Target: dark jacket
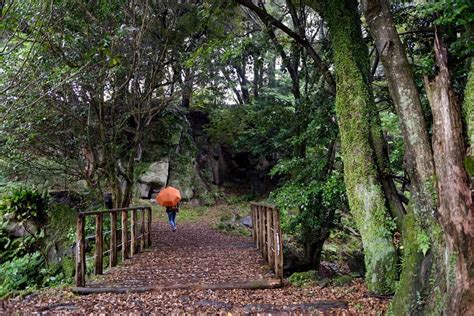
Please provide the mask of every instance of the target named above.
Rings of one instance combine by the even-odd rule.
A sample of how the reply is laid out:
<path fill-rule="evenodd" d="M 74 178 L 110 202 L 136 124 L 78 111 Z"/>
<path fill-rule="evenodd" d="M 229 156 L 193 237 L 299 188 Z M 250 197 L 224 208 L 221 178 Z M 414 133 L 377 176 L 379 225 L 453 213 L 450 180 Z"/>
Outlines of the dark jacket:
<path fill-rule="evenodd" d="M 166 207 L 166 211 L 167 213 L 172 212 L 177 212 L 179 211 L 179 207 L 177 206 L 173 206 L 175 207 Z"/>

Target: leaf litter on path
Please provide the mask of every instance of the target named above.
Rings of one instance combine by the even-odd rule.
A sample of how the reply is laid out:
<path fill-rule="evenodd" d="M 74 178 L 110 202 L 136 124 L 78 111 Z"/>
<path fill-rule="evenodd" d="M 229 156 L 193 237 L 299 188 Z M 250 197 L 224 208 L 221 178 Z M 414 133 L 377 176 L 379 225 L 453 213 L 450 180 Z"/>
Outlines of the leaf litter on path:
<path fill-rule="evenodd" d="M 385 299 L 372 297 L 368 292 L 361 279 L 340 287 L 320 287 L 316 285 L 303 288 L 288 286 L 278 289 L 246 290 L 242 289 L 222 290 L 158 290 L 142 293 L 115 294 L 111 293 L 94 294 L 83 296 L 73 295 L 69 289 L 48 289 L 24 298 L 11 298 L 0 303 L 0 314 L 24 313 L 29 314 L 81 314 L 122 313 L 164 315 L 181 313 L 190 314 L 200 313 L 219 314 L 244 314 L 249 315 L 261 313 L 276 315 L 296 315 L 300 314 L 323 315 L 378 315 L 385 311 L 389 302 Z M 200 222 L 181 223 L 177 232 L 172 232 L 165 223 L 155 223 L 152 232 L 152 247 L 147 251 L 140 253 L 124 263 L 110 270 L 104 275 L 88 282 L 88 287 L 135 287 L 198 283 L 217 284 L 274 277 L 253 243 L 251 238 L 226 235 L 210 228 L 208 224 Z"/>

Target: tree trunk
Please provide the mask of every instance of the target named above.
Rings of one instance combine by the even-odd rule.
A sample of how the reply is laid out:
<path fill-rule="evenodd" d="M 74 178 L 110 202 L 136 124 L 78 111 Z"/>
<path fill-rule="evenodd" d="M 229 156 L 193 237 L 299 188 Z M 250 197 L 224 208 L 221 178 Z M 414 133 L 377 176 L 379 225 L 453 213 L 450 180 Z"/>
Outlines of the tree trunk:
<path fill-rule="evenodd" d="M 466 170 L 470 177 L 474 177 L 474 58 L 471 58 L 469 65 L 469 74 L 465 89 L 463 108 L 466 125 L 468 145 L 469 145 L 466 156 L 465 161 Z"/>
<path fill-rule="evenodd" d="M 434 168 L 432 154 L 428 134 L 419 96 L 407 57 L 397 32 L 389 8 L 388 0 L 363 0 L 362 2 L 365 16 L 382 62 L 387 80 L 390 94 L 400 117 L 400 123 L 403 133 L 407 156 L 407 170 L 414 188 L 413 193 L 420 211 L 425 215 L 429 215 L 436 207 L 432 194 L 434 186 L 433 182 Z"/>
<path fill-rule="evenodd" d="M 449 298 L 446 312 L 450 315 L 474 315 L 474 208 L 467 174 L 464 168 L 464 158 L 465 150 L 462 132 L 462 125 L 460 109 L 453 91 L 449 71 L 447 65 L 447 50 L 443 45 L 437 29 L 435 35 L 435 52 L 437 65 L 440 72 L 432 79 L 425 78 L 425 86 L 433 115 L 433 145 L 435 168 L 438 181 L 437 184 L 439 200 L 439 209 L 440 221 L 446 236 L 449 256 L 448 274 L 454 279 L 448 279 L 448 290 Z"/>
<path fill-rule="evenodd" d="M 443 240 L 438 222 L 433 215 L 437 213 L 435 189 L 433 157 L 419 96 L 410 66 L 402 43 L 397 32 L 390 10 L 388 0 L 362 0 L 362 7 L 380 58 L 384 68 L 389 90 L 399 116 L 404 139 L 406 158 L 406 168 L 412 183 L 411 189 L 412 197 L 408 209 L 410 213 L 405 220 L 402 231 L 404 251 L 400 286 L 391 307 L 395 314 L 404 314 L 413 313 L 415 309 L 430 313 L 435 313 L 437 301 L 446 286 L 433 281 L 434 279 L 444 284 L 443 251 Z M 421 246 L 417 234 L 429 237 L 429 241 L 424 241 L 430 246 L 430 252 L 425 255 L 419 250 Z"/>
<path fill-rule="evenodd" d="M 268 70 L 267 68 L 268 76 L 268 86 L 271 88 L 275 88 L 276 86 L 275 70 L 276 66 L 276 55 L 271 52 L 270 53 L 271 55 L 270 60 L 268 64 Z"/>
<path fill-rule="evenodd" d="M 374 153 L 370 143 L 371 135 L 371 107 L 373 103 L 368 80 L 369 69 L 367 48 L 363 42 L 360 25 L 360 20 L 357 10 L 357 2 L 353 0 L 325 0 L 325 16 L 327 20 L 334 50 L 335 69 L 337 78 L 336 111 L 340 130 L 345 182 L 351 211 L 361 234 L 365 252 L 366 274 L 366 279 L 369 290 L 378 293 L 388 293 L 393 292 L 396 276 L 396 252 L 391 240 L 390 221 L 387 210 L 382 186 L 378 178 Z"/>

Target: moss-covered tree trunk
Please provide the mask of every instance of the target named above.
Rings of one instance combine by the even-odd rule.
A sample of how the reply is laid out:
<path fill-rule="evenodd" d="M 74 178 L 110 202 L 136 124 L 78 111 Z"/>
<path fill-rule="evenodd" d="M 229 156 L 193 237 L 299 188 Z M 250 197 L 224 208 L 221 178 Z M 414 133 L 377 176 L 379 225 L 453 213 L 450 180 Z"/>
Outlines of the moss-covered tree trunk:
<path fill-rule="evenodd" d="M 470 177 L 474 177 L 474 58 L 471 58 L 469 68 L 469 74 L 465 90 L 463 107 L 465 120 L 467 129 L 468 143 L 469 147 L 466 156 L 465 163 L 466 169 Z"/>
<path fill-rule="evenodd" d="M 434 183 L 434 168 L 433 157 L 419 96 L 408 60 L 391 15 L 389 4 L 387 0 L 362 0 L 362 6 L 368 25 L 381 59 L 383 65 L 391 96 L 399 116 L 404 139 L 406 158 L 406 168 L 412 183 L 411 188 L 412 197 L 408 209 L 409 213 L 404 220 L 402 231 L 404 249 L 399 287 L 391 306 L 393 313 L 399 315 L 410 314 L 420 310 L 426 313 L 436 313 L 446 287 L 443 253 L 443 240 L 439 224 L 434 216 L 437 212 L 436 197 Z"/>
<path fill-rule="evenodd" d="M 340 130 L 345 180 L 350 207 L 361 235 L 365 252 L 366 280 L 369 290 L 378 293 L 389 293 L 393 291 L 396 278 L 396 252 L 391 240 L 390 221 L 383 189 L 378 177 L 375 154 L 371 144 L 371 137 L 372 119 L 376 114 L 368 79 L 369 66 L 367 48 L 363 42 L 360 25 L 360 19 L 357 9 L 357 2 L 353 0 L 325 0 L 324 14 L 328 24 L 333 46 L 337 88 L 336 99 L 336 112 Z"/>

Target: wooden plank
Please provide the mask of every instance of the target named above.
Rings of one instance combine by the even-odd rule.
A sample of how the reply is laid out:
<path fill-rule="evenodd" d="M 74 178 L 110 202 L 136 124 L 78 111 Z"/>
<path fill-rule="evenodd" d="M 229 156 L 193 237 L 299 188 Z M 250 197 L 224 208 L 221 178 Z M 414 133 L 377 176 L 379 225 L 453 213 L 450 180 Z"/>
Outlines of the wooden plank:
<path fill-rule="evenodd" d="M 95 239 L 96 237 L 95 246 L 95 275 L 98 275 L 103 274 L 103 214 L 97 214 L 96 217 L 96 222 Z"/>
<path fill-rule="evenodd" d="M 274 212 L 274 225 L 277 233 L 276 238 L 276 251 L 277 251 L 275 259 L 276 261 L 276 268 L 277 266 L 276 276 L 280 278 L 281 279 L 283 279 L 283 259 L 284 261 L 283 254 L 283 237 L 281 233 L 280 220 L 280 212 L 278 208 L 276 208 Z"/>
<path fill-rule="evenodd" d="M 85 216 L 79 213 L 76 219 L 76 243 L 75 270 L 76 268 L 75 282 L 76 286 L 80 287 L 85 285 L 85 272 L 86 268 L 85 255 Z"/>
<path fill-rule="evenodd" d="M 127 210 L 122 210 L 121 213 L 122 238 L 121 237 L 122 247 L 122 259 L 124 260 L 129 258 L 128 236 L 128 215 Z"/>
<path fill-rule="evenodd" d="M 252 233 L 252 237 L 254 242 L 256 243 L 256 238 L 255 221 L 255 206 L 251 204 L 250 207 L 251 215 Z"/>
<path fill-rule="evenodd" d="M 115 212 L 118 212 L 136 210 L 141 209 L 146 207 L 144 206 L 133 206 L 135 207 L 122 208 L 110 209 L 95 211 L 80 212 L 77 214 L 81 214 L 86 216 L 91 215 L 103 214 L 107 214 Z"/>
<path fill-rule="evenodd" d="M 136 287 L 132 288 L 128 287 L 113 287 L 91 288 L 77 287 L 72 289 L 72 292 L 76 294 L 86 294 L 109 293 L 140 293 L 152 291 L 161 291 L 185 289 L 194 290 L 204 290 L 208 289 L 212 290 L 233 289 L 249 289 L 253 290 L 262 289 L 273 289 L 282 287 L 282 283 L 280 279 L 259 279 L 259 280 L 235 282 L 212 284 L 195 284 L 191 283 L 187 284 L 175 284 L 159 286 L 154 286 Z"/>
<path fill-rule="evenodd" d="M 251 205 L 259 206 L 263 206 L 267 207 L 267 206 L 269 207 L 276 208 L 276 205 L 272 204 L 263 203 L 251 202 Z"/>
<path fill-rule="evenodd" d="M 146 239 L 145 232 L 145 209 L 141 209 L 141 217 L 140 234 L 141 238 L 140 239 L 140 251 L 143 251 L 145 247 L 145 237 Z"/>
<path fill-rule="evenodd" d="M 152 244 L 151 240 L 151 236 L 152 218 L 152 210 L 151 208 L 147 208 L 148 212 L 148 216 L 147 229 L 148 233 L 147 234 L 147 240 L 148 246 L 149 248 Z"/>
<path fill-rule="evenodd" d="M 256 209 L 257 214 L 258 218 L 257 217 L 258 231 L 258 249 L 260 250 L 260 254 L 262 251 L 262 239 L 263 241 L 262 234 L 261 224 L 262 222 L 262 218 L 260 210 L 260 206 L 257 206 Z"/>
<path fill-rule="evenodd" d="M 267 226 L 268 220 L 267 216 L 266 207 L 264 206 L 262 206 L 261 213 L 262 211 L 263 218 L 262 229 L 262 233 L 264 237 L 264 241 L 262 247 L 263 253 L 263 257 L 267 262 L 268 250 L 268 241 Z"/>
<path fill-rule="evenodd" d="M 255 220 L 255 222 L 251 225 L 255 226 L 255 244 L 257 247 L 257 249 L 260 249 L 260 241 L 258 233 L 258 215 L 257 208 L 255 205 L 253 209 Z"/>
<path fill-rule="evenodd" d="M 269 264 L 273 269 L 275 272 L 275 257 L 274 252 L 275 254 L 274 230 L 274 226 L 273 217 L 274 209 L 268 206 L 267 211 L 267 217 L 268 225 L 267 223 L 268 231 L 267 229 L 268 239 L 268 253 L 267 260 Z"/>
<path fill-rule="evenodd" d="M 265 252 L 264 254 L 265 244 L 265 235 L 264 230 L 265 224 L 264 226 L 265 220 L 263 211 L 263 206 L 258 205 L 260 206 L 258 206 L 260 218 L 260 234 L 261 238 L 260 242 L 261 248 L 261 253 L 264 258 L 265 258 Z"/>
<path fill-rule="evenodd" d="M 130 252 L 130 256 L 132 257 L 137 253 L 137 249 L 136 228 L 137 214 L 137 210 L 132 210 L 131 223 L 131 233 Z"/>
<path fill-rule="evenodd" d="M 112 212 L 111 214 L 110 212 L 111 225 L 110 246 L 110 267 L 113 267 L 117 265 L 117 212 Z"/>

